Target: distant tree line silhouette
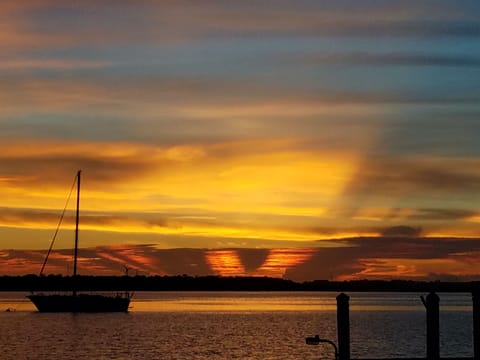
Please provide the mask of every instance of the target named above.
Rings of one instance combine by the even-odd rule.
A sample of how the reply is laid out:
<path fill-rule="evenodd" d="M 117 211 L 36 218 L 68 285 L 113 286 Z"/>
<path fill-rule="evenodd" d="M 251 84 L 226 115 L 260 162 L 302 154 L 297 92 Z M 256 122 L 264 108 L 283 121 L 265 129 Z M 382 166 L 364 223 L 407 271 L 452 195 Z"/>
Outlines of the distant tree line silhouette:
<path fill-rule="evenodd" d="M 125 290 L 134 291 L 333 291 L 338 292 L 345 291 L 356 292 L 376 291 L 383 292 L 428 292 L 432 291 L 441 292 L 470 292 L 480 288 L 480 282 L 446 282 L 436 281 L 430 282 L 406 280 L 367 280 L 337 281 L 319 280 L 303 282 L 296 282 L 284 279 L 267 277 L 233 277 L 211 276 L 191 276 L 187 275 L 167 276 L 88 276 L 82 275 L 76 278 L 77 287 L 81 291 L 121 291 Z M 72 280 L 71 276 L 51 275 L 46 276 L 28 275 L 22 276 L 0 276 L 0 291 L 70 291 Z"/>

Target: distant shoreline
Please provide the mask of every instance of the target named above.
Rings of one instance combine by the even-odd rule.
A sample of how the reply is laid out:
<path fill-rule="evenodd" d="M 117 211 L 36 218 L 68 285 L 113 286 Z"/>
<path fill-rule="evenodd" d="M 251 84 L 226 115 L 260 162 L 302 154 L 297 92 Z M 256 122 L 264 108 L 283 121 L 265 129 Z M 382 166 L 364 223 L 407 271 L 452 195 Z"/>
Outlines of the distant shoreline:
<path fill-rule="evenodd" d="M 126 290 L 133 291 L 332 291 L 339 292 L 343 291 L 360 292 L 471 292 L 480 290 L 480 282 L 458 282 L 398 280 L 366 280 L 338 281 L 318 280 L 303 282 L 296 282 L 284 279 L 265 277 L 231 277 L 209 276 L 196 276 L 180 275 L 173 276 L 78 276 L 76 280 L 77 286 L 80 291 L 122 291 Z M 70 276 L 52 275 L 44 276 L 30 275 L 22 276 L 0 276 L 0 291 L 70 291 L 72 279 Z"/>

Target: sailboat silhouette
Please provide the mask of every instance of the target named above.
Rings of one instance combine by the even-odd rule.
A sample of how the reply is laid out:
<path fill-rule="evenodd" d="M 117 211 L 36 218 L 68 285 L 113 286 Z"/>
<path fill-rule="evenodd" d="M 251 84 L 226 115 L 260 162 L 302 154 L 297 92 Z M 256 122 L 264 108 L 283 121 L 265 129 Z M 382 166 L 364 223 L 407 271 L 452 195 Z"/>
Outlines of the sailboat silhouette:
<path fill-rule="evenodd" d="M 75 230 L 74 265 L 72 280 L 72 294 L 53 294 L 33 293 L 27 296 L 40 312 L 70 312 L 74 313 L 83 312 L 88 312 L 92 313 L 99 312 L 128 312 L 131 297 L 131 293 L 127 291 L 110 296 L 97 294 L 79 294 L 77 290 L 77 268 L 78 246 L 80 195 L 81 170 L 78 170 L 76 177 L 77 192 L 76 205 Z"/>

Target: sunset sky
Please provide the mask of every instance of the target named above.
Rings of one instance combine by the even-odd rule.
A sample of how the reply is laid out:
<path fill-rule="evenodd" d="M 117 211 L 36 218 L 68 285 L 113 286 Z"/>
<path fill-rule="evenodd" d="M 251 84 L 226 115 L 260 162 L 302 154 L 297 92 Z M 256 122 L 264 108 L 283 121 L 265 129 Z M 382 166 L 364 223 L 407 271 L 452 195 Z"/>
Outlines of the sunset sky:
<path fill-rule="evenodd" d="M 124 264 L 142 275 L 246 275 L 283 277 L 299 281 L 317 279 L 480 279 L 480 1 L 434 0 L 289 0 L 250 1 L 230 0 L 114 0 L 8 0 L 0 2 L 0 275 L 38 273 L 78 169 L 82 170 L 80 274 L 122 274 Z M 74 205 L 72 200 L 46 273 L 71 272 Z"/>

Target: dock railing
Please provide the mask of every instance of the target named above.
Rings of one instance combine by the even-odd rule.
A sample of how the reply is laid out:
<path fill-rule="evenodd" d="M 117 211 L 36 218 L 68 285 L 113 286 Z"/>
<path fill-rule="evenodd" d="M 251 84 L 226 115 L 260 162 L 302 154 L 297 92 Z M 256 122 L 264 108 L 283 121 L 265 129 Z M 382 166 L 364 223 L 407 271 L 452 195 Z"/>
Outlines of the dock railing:
<path fill-rule="evenodd" d="M 432 291 L 424 298 L 422 295 L 421 300 L 426 308 L 426 357 L 410 358 L 389 358 L 389 360 L 440 360 L 440 336 L 439 319 L 440 311 L 439 306 L 440 302 L 440 298 L 436 292 Z M 328 342 L 333 344 L 335 348 L 335 357 L 339 360 L 351 360 L 350 345 L 350 327 L 349 304 L 350 297 L 346 293 L 341 293 L 336 297 L 337 303 L 337 331 L 338 353 L 337 352 L 337 347 L 332 341 L 324 339 L 319 339 L 318 335 L 306 339 L 307 344 L 316 345 L 320 342 Z M 473 315 L 473 357 L 449 357 L 443 359 L 454 360 L 480 360 L 480 289 L 476 289 L 472 291 Z M 363 358 L 358 360 L 382 360 L 380 359 L 369 359 Z M 319 340 L 318 342 L 313 340 Z"/>

